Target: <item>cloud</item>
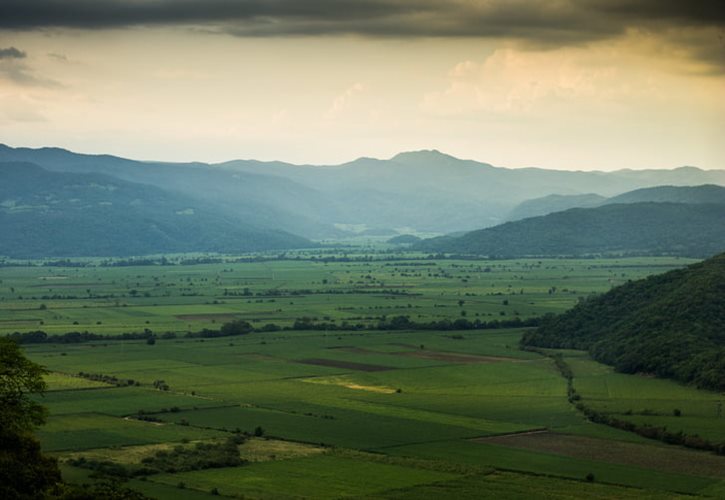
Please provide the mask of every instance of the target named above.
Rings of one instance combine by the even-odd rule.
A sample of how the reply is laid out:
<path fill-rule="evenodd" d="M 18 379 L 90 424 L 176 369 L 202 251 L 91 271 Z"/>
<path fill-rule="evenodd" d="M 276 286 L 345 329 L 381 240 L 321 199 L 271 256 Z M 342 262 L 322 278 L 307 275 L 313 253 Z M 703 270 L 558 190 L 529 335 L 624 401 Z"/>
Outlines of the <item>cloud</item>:
<path fill-rule="evenodd" d="M 595 39 L 622 33 L 626 27 L 660 23 L 693 26 L 722 25 L 725 20 L 725 11 L 721 0 L 398 0 L 359 0 L 352 2 L 337 0 L 178 0 L 33 0 L 4 0 L 0 6 L 0 28 L 20 30 L 57 27 L 94 29 L 146 25 L 216 25 L 242 36 L 310 35 L 346 33 L 375 36 L 520 37 L 528 39 L 562 41 Z"/>
<path fill-rule="evenodd" d="M 14 47 L 9 47 L 7 48 L 0 48 L 0 60 L 5 59 L 21 59 L 26 57 L 26 53 Z"/>
<path fill-rule="evenodd" d="M 48 53 L 47 56 L 52 59 L 58 61 L 64 62 L 68 62 L 68 58 L 66 55 L 57 53 Z"/>
<path fill-rule="evenodd" d="M 708 24 L 725 22 L 725 8 L 721 0 L 692 0 L 686 1 L 676 0 L 580 0 L 579 3 L 590 5 L 599 12 L 634 18 L 647 18 L 651 20 L 672 20 L 681 21 L 693 24 Z"/>
<path fill-rule="evenodd" d="M 510 48 L 498 49 L 482 62 L 466 60 L 455 65 L 448 73 L 448 86 L 443 90 L 426 94 L 421 103 L 421 109 L 427 113 L 446 116 L 485 116 L 491 119 L 526 117 L 559 117 L 567 110 L 576 110 L 576 114 L 609 115 L 631 107 L 634 102 L 646 102 L 655 106 L 665 104 L 670 96 L 662 90 L 662 75 L 652 66 L 645 67 L 639 58 L 627 54 L 626 48 L 609 46 L 591 49 L 567 48 L 544 52 L 523 51 Z"/>
<path fill-rule="evenodd" d="M 677 43 L 690 57 L 704 61 L 715 67 L 725 68 L 725 7 L 722 0 L 357 0 L 353 2 L 340 0 L 62 0 L 3 0 L 0 4 L 0 29 L 19 31 L 54 28 L 101 29 L 137 26 L 202 26 L 208 30 L 243 37 L 354 35 L 373 37 L 392 37 L 505 38 L 535 48 L 557 48 L 619 37 L 632 30 L 640 30 Z"/>
<path fill-rule="evenodd" d="M 364 84 L 359 83 L 355 83 L 334 99 L 330 108 L 326 114 L 327 118 L 333 119 L 339 116 L 343 112 L 350 107 L 351 100 L 358 94 L 359 94 L 365 90 Z"/>
<path fill-rule="evenodd" d="M 14 47 L 9 47 L 0 49 L 0 79 L 5 79 L 18 85 L 27 86 L 57 87 L 61 84 L 52 80 L 37 76 L 28 66 L 25 62 L 28 54 Z"/>

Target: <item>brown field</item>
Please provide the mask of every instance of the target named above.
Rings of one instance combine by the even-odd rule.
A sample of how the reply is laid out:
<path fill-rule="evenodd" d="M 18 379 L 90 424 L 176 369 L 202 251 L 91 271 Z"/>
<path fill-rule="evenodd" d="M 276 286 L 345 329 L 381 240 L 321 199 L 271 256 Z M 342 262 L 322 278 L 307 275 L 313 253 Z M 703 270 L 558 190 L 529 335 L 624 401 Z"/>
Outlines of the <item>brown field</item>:
<path fill-rule="evenodd" d="M 180 320 L 187 321 L 197 321 L 220 320 L 228 320 L 230 321 L 236 319 L 238 315 L 230 313 L 208 313 L 206 314 L 192 314 L 176 315 L 175 317 Z"/>
<path fill-rule="evenodd" d="M 256 352 L 250 352 L 248 353 L 241 353 L 237 355 L 237 357 L 257 360 L 268 361 L 287 361 L 282 358 L 277 357 L 267 354 Z"/>
<path fill-rule="evenodd" d="M 361 354 L 389 354 L 389 353 L 378 351 L 373 350 L 361 347 L 345 346 L 333 346 L 326 348 L 332 350 L 339 350 L 352 353 Z"/>
<path fill-rule="evenodd" d="M 520 361 L 515 359 L 502 357 L 476 355 L 436 351 L 419 350 L 419 347 L 407 344 L 390 344 L 417 350 L 413 351 L 403 351 L 393 352 L 377 351 L 359 347 L 347 346 L 339 346 L 327 347 L 331 350 L 341 350 L 348 352 L 359 354 L 372 354 L 402 356 L 413 357 L 421 359 L 444 361 L 456 363 L 492 363 L 504 361 L 513 362 Z"/>
<path fill-rule="evenodd" d="M 310 358 L 308 359 L 298 360 L 297 363 L 309 364 L 323 366 L 369 372 L 384 371 L 393 369 L 394 368 L 378 365 L 358 363 L 338 360 L 315 358 Z"/>
<path fill-rule="evenodd" d="M 445 361 L 460 363 L 492 363 L 504 361 L 517 361 L 509 358 L 489 356 L 471 355 L 466 354 L 431 351 L 420 350 L 418 351 L 410 351 L 391 353 L 396 355 L 413 357 L 423 359 Z"/>
<path fill-rule="evenodd" d="M 689 475 L 725 478 L 725 457 L 703 452 L 693 451 L 673 446 L 660 446 L 625 442 L 547 432 L 530 432 L 472 439 L 476 442 L 562 455 L 570 457 L 639 467 Z"/>

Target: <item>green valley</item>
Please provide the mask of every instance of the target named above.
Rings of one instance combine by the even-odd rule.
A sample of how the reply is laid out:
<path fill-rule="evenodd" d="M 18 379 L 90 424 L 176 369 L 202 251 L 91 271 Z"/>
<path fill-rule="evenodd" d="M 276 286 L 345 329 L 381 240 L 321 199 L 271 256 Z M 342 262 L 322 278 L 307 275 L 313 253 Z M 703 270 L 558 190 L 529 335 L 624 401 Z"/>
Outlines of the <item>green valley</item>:
<path fill-rule="evenodd" d="M 171 256 L 161 262 L 88 259 L 79 261 L 18 263 L 0 268 L 4 333 L 45 330 L 45 342 L 23 344 L 26 355 L 49 369 L 47 393 L 37 400 L 50 410 L 49 420 L 37 433 L 44 451 L 58 458 L 66 480 L 81 483 L 111 478 L 155 498 L 243 497 L 248 498 L 344 497 L 367 498 L 489 497 L 525 498 L 537 491 L 550 497 L 655 498 L 688 495 L 717 496 L 725 487 L 725 457 L 677 447 L 589 420 L 568 398 L 567 382 L 550 356 L 519 349 L 519 341 L 531 328 L 511 328 L 506 321 L 523 321 L 567 310 L 584 298 L 624 283 L 695 262 L 676 258 L 453 260 L 378 248 L 340 253 L 302 252 L 242 259 L 227 257 L 212 263 Z M 644 424 L 700 435 L 715 442 L 725 442 L 725 421 L 717 411 L 720 395 L 665 380 L 616 373 L 579 351 L 564 351 L 581 401 L 600 411 Z M 257 331 L 229 337 L 198 337 L 196 332 L 216 330 L 234 320 L 245 320 Z M 449 329 L 384 328 L 400 315 L 418 324 L 448 320 Z M 54 336 L 72 331 L 92 332 L 109 340 L 75 341 Z M 217 453 L 230 438 L 239 463 L 231 465 Z M 451 326 L 460 318 L 471 320 L 465 331 Z M 120 333 L 145 334 L 138 339 L 118 340 Z M 298 323 L 305 315 L 315 330 L 306 330 Z"/>

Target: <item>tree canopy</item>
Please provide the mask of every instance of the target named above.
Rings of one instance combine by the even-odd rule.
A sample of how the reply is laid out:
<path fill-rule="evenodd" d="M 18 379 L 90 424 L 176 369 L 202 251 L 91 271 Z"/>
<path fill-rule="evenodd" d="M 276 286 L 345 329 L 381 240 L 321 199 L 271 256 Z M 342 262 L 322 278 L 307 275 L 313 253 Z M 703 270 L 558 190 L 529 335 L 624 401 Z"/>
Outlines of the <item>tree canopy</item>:
<path fill-rule="evenodd" d="M 29 398 L 31 394 L 43 392 L 46 386 L 43 377 L 46 372 L 42 367 L 26 358 L 16 343 L 6 339 L 0 339 L 0 498 L 35 498 L 43 496 L 51 488 L 60 482 L 61 478 L 55 459 L 43 455 L 38 442 L 32 435 L 32 429 L 44 422 L 46 413 L 43 407 Z"/>
<path fill-rule="evenodd" d="M 717 390 L 725 390 L 725 253 L 682 269 L 631 282 L 584 301 L 562 315 L 545 318 L 538 329 L 523 335 L 522 344 L 544 347 L 586 349 L 597 360 L 614 366 L 617 370 L 628 373 L 649 373 L 696 384 L 700 387 Z"/>
<path fill-rule="evenodd" d="M 39 365 L 29 360 L 24 356 L 15 342 L 1 338 L 0 343 L 0 428 L 2 433 L 19 433 L 32 431 L 34 427 L 43 423 L 45 419 L 45 409 L 39 404 L 28 398 L 30 394 L 43 392 L 46 386 L 43 376 L 47 371 Z"/>

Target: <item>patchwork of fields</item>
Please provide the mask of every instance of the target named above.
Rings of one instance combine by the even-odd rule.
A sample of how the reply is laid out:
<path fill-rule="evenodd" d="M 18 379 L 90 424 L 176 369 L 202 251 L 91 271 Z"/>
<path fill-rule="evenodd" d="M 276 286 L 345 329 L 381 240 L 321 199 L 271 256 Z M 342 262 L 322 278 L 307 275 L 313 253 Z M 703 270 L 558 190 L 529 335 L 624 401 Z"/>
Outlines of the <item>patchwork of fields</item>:
<path fill-rule="evenodd" d="M 28 331 L 17 318 L 33 316 L 32 329 L 63 333 L 75 328 L 110 334 L 148 329 L 178 333 L 175 338 L 158 337 L 153 345 L 142 340 L 27 345 L 28 357 L 51 369 L 43 402 L 50 410 L 49 422 L 38 433 L 44 449 L 60 458 L 67 479 L 91 481 L 91 468 L 125 470 L 128 485 L 156 498 L 207 498 L 213 495 L 252 498 L 482 498 L 673 498 L 679 495 L 721 496 L 725 491 L 725 457 L 678 448 L 586 420 L 567 399 L 567 384 L 550 358 L 517 348 L 522 329 L 447 331 L 278 331 L 219 338 L 186 338 L 187 329 L 218 328 L 222 317 L 285 325 L 302 316 L 370 322 L 384 315 L 408 314 L 415 320 L 470 318 L 529 317 L 568 308 L 581 296 L 632 279 L 687 263 L 678 259 L 616 259 L 612 260 L 474 261 L 427 260 L 335 263 L 284 261 L 187 266 L 114 268 L 0 268 L 3 331 Z M 669 427 L 725 441 L 725 421 L 716 411 L 720 396 L 661 380 L 618 374 L 577 352 L 567 352 L 577 391 L 588 405 L 632 419 L 666 421 Z M 140 465 L 224 442 L 234 436 L 244 436 L 237 445 L 241 465 L 137 473 Z M 83 285 L 76 298 L 42 299 L 41 293 L 64 293 L 53 287 L 59 282 Z M 607 452 L 590 453 L 592 446 Z"/>
<path fill-rule="evenodd" d="M 99 333 L 143 332 L 147 328 L 155 333 L 197 331 L 203 328 L 215 328 L 234 319 L 243 319 L 259 326 L 270 323 L 286 326 L 303 317 L 324 321 L 369 324 L 382 316 L 408 315 L 416 322 L 461 318 L 485 321 L 532 317 L 551 312 L 562 312 L 591 292 L 602 292 L 627 281 L 689 264 L 694 260 L 672 258 L 495 260 L 491 261 L 418 259 L 401 254 L 326 255 L 330 259 L 349 258 L 349 262 L 330 262 L 304 255 L 297 259 L 242 263 L 228 262 L 210 264 L 163 266 L 74 267 L 38 266 L 0 267 L 0 333 L 37 330 L 53 333 L 88 331 Z"/>

